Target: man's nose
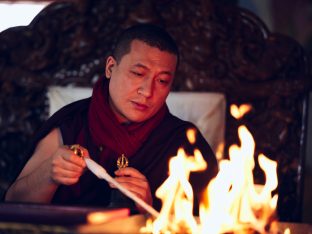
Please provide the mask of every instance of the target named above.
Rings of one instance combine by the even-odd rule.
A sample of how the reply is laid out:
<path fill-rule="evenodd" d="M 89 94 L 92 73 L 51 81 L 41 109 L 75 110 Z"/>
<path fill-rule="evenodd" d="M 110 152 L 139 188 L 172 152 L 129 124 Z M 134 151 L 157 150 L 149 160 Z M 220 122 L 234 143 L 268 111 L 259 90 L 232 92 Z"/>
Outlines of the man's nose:
<path fill-rule="evenodd" d="M 151 97 L 153 94 L 153 85 L 154 87 L 153 79 L 147 78 L 149 79 L 144 80 L 144 81 L 141 85 L 141 86 L 138 91 L 138 93 L 144 96 L 145 97 Z"/>

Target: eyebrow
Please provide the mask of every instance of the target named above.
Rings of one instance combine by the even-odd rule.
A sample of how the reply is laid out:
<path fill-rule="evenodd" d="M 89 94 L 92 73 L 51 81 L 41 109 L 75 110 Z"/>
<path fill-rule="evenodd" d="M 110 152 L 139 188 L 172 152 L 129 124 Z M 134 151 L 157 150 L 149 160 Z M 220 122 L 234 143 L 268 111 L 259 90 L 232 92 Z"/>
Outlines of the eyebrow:
<path fill-rule="evenodd" d="M 132 66 L 134 67 L 138 67 L 143 68 L 149 70 L 149 69 L 146 65 L 139 63 L 137 63 Z M 160 74 L 166 74 L 172 76 L 173 76 L 173 73 L 170 71 L 161 71 Z"/>

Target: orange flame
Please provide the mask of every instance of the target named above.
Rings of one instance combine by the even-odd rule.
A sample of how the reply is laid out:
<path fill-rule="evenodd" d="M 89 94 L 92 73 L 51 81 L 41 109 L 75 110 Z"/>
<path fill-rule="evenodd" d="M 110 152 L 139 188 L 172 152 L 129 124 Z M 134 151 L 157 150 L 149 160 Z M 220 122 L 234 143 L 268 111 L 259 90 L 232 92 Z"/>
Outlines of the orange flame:
<path fill-rule="evenodd" d="M 191 144 L 194 144 L 196 140 L 196 130 L 194 129 L 188 129 L 186 133 L 187 137 L 187 138 Z"/>
<path fill-rule="evenodd" d="M 241 118 L 252 109 L 252 106 L 249 104 L 243 104 L 238 107 L 238 106 L 233 104 L 232 106 L 231 104 L 230 110 L 231 114 L 234 118 L 239 119 Z"/>
<path fill-rule="evenodd" d="M 179 149 L 177 155 L 170 160 L 169 165 L 169 178 L 156 190 L 156 196 L 162 200 L 163 205 L 159 216 L 154 222 L 148 221 L 146 227 L 141 231 L 152 233 L 205 233 L 214 234 L 240 231 L 246 229 L 252 229 L 261 233 L 265 233 L 265 227 L 272 217 L 276 208 L 278 196 L 274 195 L 272 198 L 272 193 L 276 188 L 278 184 L 276 171 L 277 163 L 271 160 L 262 154 L 258 155 L 258 160 L 260 167 L 265 173 L 266 181 L 264 185 L 254 185 L 253 170 L 255 166 L 254 157 L 255 143 L 251 134 L 245 126 L 240 126 L 238 130 L 239 137 L 241 141 L 241 146 L 236 145 L 232 145 L 229 150 L 229 160 L 219 160 L 219 171 L 216 177 L 212 179 L 207 187 L 205 196 L 199 207 L 200 212 L 199 223 L 192 214 L 193 208 L 193 191 L 191 186 L 188 181 L 190 172 L 198 170 L 204 170 L 207 166 L 199 150 L 194 150 L 194 156 L 187 156 L 182 148 Z M 241 118 L 251 107 L 247 105 L 243 105 L 239 108 L 230 106 L 237 118 Z M 187 134 L 191 142 L 196 142 L 191 136 L 196 134 L 191 132 Z M 239 114 L 235 113 L 236 110 L 243 112 Z"/>
<path fill-rule="evenodd" d="M 193 208 L 193 190 L 188 180 L 191 171 L 198 171 L 206 169 L 207 165 L 199 150 L 194 150 L 194 156 L 187 156 L 183 149 L 180 147 L 176 156 L 170 159 L 169 164 L 169 169 L 170 175 L 167 179 L 156 191 L 156 196 L 162 200 L 162 208 L 160 212 L 160 216 L 153 222 L 153 233 L 165 232 L 167 230 L 171 230 L 173 233 L 187 230 L 193 232 L 197 229 L 197 224 L 192 214 Z"/>
<path fill-rule="evenodd" d="M 207 194 L 209 205 L 205 204 L 201 204 L 200 209 L 200 219 L 202 226 L 202 233 L 222 233 L 230 231 L 237 230 L 244 228 L 251 228 L 263 234 L 265 226 L 275 211 L 277 201 L 277 194 L 272 199 L 271 195 L 272 191 L 276 189 L 277 185 L 276 162 L 272 161 L 261 154 L 258 159 L 260 166 L 264 171 L 266 176 L 266 181 L 265 185 L 254 185 L 253 176 L 252 172 L 255 164 L 253 157 L 255 145 L 252 136 L 245 126 L 239 126 L 239 136 L 242 142 L 240 147 L 233 145 L 230 148 L 230 159 L 220 161 L 220 170 L 218 174 L 208 185 Z"/>

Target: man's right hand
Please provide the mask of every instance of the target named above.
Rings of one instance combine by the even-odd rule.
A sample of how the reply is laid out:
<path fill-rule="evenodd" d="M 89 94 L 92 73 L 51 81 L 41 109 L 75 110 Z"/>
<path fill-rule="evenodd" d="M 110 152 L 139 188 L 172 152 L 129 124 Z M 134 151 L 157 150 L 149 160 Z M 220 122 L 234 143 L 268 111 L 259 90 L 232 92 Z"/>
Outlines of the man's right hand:
<path fill-rule="evenodd" d="M 82 158 L 85 157 L 89 157 L 88 151 L 84 148 L 80 146 L 79 147 L 83 152 L 84 156 L 82 157 L 75 155 L 74 151 L 70 150 L 68 146 L 60 146 L 56 151 L 51 158 L 51 180 L 57 184 L 70 185 L 77 183 L 84 170 L 86 166 L 85 160 Z"/>

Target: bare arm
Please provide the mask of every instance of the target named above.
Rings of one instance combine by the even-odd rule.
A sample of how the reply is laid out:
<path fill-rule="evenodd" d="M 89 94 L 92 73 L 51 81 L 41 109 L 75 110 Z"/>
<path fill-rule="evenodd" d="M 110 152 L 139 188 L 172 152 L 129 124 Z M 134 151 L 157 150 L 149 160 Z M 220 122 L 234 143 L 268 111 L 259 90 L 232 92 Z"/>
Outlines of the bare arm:
<path fill-rule="evenodd" d="M 58 129 L 53 129 L 49 134 L 38 143 L 34 153 L 25 166 L 16 180 L 7 191 L 5 199 L 7 201 L 32 202 L 41 203 L 49 203 L 53 197 L 56 190 L 60 184 L 69 185 L 76 183 L 83 172 L 83 170 L 86 166 L 84 161 L 82 158 L 78 157 L 70 150 L 65 145 L 63 147 L 61 135 Z M 87 151 L 83 148 L 85 154 L 88 155 Z"/>

